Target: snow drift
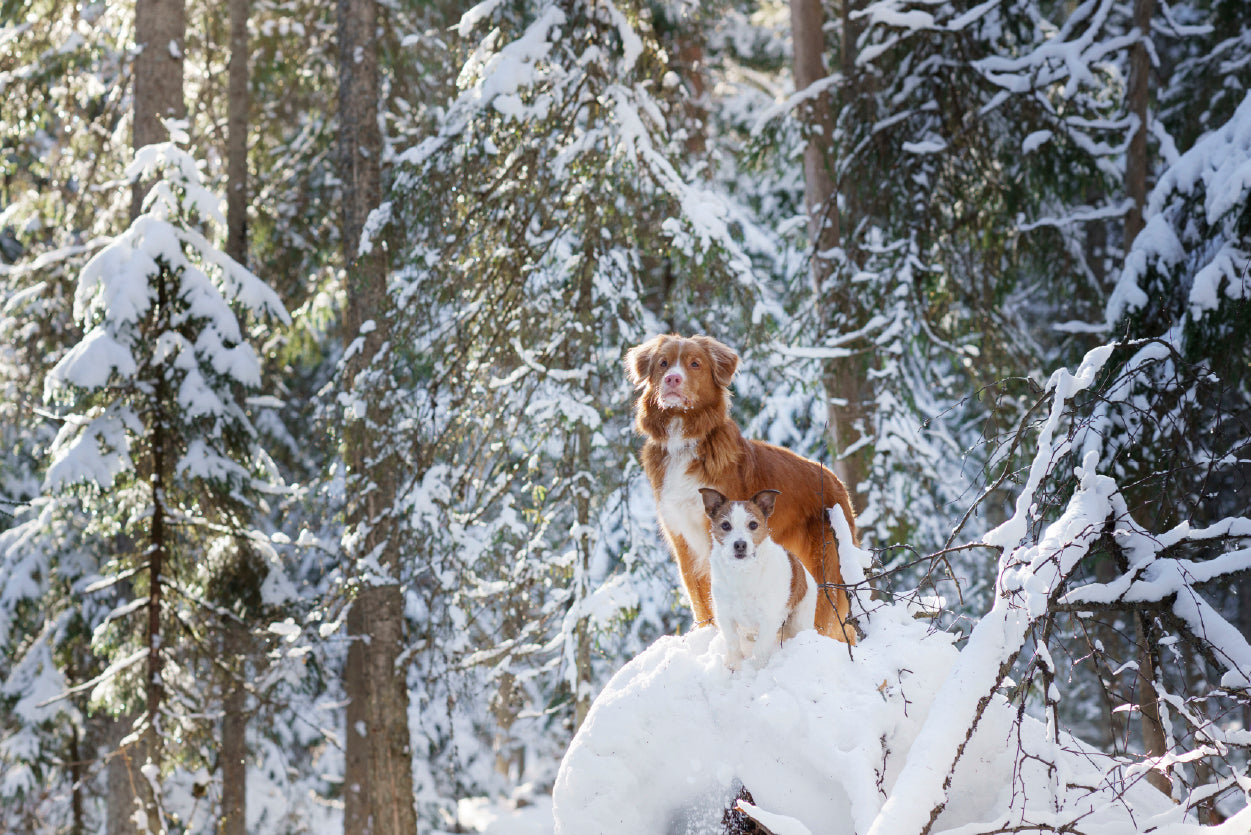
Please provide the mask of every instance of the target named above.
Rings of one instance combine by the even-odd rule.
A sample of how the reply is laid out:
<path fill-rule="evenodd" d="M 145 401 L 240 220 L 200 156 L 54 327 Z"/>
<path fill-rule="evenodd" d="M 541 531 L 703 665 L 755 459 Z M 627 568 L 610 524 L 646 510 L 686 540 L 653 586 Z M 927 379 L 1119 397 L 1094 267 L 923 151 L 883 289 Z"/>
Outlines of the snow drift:
<path fill-rule="evenodd" d="M 758 807 L 771 815 L 774 832 L 846 835 L 869 832 L 896 783 L 922 725 L 929 719 L 934 698 L 959 655 L 951 637 L 911 618 L 902 605 L 875 612 L 865 641 L 852 649 L 808 631 L 783 646 L 763 669 L 730 673 L 724 666 L 725 641 L 712 629 L 700 629 L 682 637 L 664 637 L 620 670 L 601 693 L 563 760 L 554 789 L 556 833 L 721 833 L 721 811 L 744 784 Z M 1184 821 L 1182 810 L 1142 781 L 1142 769 L 1099 753 L 994 696 L 953 772 L 945 806 L 930 830 L 934 833 L 980 833 L 1029 822 L 1047 829 L 1080 820 L 1078 831 L 1128 835 L 1158 827 L 1171 833 L 1201 829 Z M 1245 811 L 1228 823 L 1246 830 Z"/>

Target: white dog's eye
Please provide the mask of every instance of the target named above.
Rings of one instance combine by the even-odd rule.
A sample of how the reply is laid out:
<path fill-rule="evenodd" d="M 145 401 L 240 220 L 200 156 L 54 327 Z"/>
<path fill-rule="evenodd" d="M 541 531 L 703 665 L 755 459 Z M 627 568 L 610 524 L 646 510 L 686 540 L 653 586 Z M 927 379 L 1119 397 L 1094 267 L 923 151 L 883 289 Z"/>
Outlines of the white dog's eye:
<path fill-rule="evenodd" d="M 751 522 L 750 522 L 748 526 L 750 530 L 756 530 L 759 526 L 757 522 L 753 521 Z"/>
<path fill-rule="evenodd" d="M 727 520 L 726 522 L 722 522 L 721 526 L 722 530 L 727 531 L 732 530 L 732 525 Z"/>

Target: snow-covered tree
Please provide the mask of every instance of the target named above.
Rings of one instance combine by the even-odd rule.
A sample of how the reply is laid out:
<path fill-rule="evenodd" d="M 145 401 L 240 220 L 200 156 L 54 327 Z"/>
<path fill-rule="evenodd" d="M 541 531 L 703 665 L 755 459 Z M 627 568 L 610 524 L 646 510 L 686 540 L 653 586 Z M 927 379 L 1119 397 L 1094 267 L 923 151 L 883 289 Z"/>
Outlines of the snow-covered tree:
<path fill-rule="evenodd" d="M 64 575 L 73 594 L 115 597 L 111 609 L 85 624 L 93 651 L 108 668 L 86 685 L 100 709 L 143 716 L 118 753 L 133 760 L 135 784 L 148 787 L 145 822 L 154 832 L 163 817 L 163 780 L 172 768 L 195 768 L 191 750 L 171 745 L 192 712 L 204 709 L 197 684 L 215 650 L 200 631 L 239 616 L 230 609 L 243 601 L 207 599 L 205 589 L 243 569 L 265 576 L 271 568 L 266 539 L 252 532 L 253 517 L 274 479 L 273 466 L 258 444 L 251 413 L 269 405 L 253 398 L 261 386 L 260 367 L 243 314 L 287 321 L 283 305 L 266 285 L 215 247 L 202 230 L 203 222 L 222 221 L 218 199 L 203 188 L 194 158 L 172 142 L 141 149 L 129 170 L 130 181 L 156 178 L 135 221 L 84 266 L 75 297 L 75 314 L 85 333 L 48 374 L 45 389 L 62 425 L 52 443 L 41 497 L 32 504 L 31 517 L 7 536 L 4 555 L 8 569 L 58 554 L 56 518 L 82 519 L 92 561 Z M 60 567 L 60 562 L 34 571 L 26 565 L 18 599 L 32 592 L 37 600 Z"/>

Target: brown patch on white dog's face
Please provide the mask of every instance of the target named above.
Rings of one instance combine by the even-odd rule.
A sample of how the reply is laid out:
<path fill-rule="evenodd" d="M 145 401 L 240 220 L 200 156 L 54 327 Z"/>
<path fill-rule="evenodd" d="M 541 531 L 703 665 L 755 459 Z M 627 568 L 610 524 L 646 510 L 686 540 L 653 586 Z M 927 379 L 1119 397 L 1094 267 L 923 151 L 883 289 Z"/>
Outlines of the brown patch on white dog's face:
<path fill-rule="evenodd" d="M 632 383 L 643 391 L 641 399 L 660 410 L 690 411 L 708 407 L 726 396 L 726 391 L 737 367 L 738 357 L 732 349 L 709 337 L 701 336 L 687 338 L 662 334 L 630 350 L 626 358 L 627 373 Z"/>
<path fill-rule="evenodd" d="M 769 535 L 767 519 L 772 510 L 773 500 L 778 491 L 762 491 L 749 501 L 728 501 L 717 491 L 703 487 L 700 491 L 704 500 L 705 512 L 709 516 L 714 549 L 723 546 L 734 559 L 746 559 L 755 556 L 757 548 Z"/>

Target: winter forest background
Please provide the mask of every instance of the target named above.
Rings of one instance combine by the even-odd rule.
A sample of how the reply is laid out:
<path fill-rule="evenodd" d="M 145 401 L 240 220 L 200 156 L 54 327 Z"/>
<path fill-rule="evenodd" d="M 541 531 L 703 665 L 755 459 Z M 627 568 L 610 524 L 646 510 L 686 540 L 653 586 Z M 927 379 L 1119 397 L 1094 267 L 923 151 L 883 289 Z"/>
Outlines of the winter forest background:
<path fill-rule="evenodd" d="M 139 0 L 135 3 L 0 0 L 0 832 L 17 833 L 468 831 L 475 803 L 534 804 L 550 792 L 570 737 L 611 675 L 659 637 L 691 627 L 636 456 L 623 352 L 656 332 L 710 333 L 742 354 L 732 412 L 746 431 L 831 464 L 853 489 L 869 565 L 856 594 L 860 629 L 872 636 L 875 613 L 905 607 L 928 629 L 947 632 L 983 698 L 947 719 L 972 729 L 993 697 L 1104 754 L 1103 778 L 1151 782 L 1197 825 L 1213 825 L 1246 806 L 1251 709 L 1251 18 L 1244 0 L 804 0 L 757 2 L 488 0 L 479 5 L 401 0 Z M 989 831 L 1095 831 L 1020 817 Z"/>

